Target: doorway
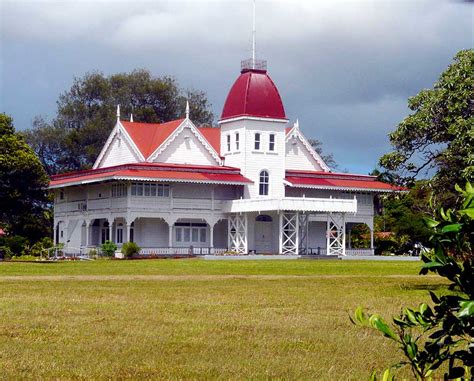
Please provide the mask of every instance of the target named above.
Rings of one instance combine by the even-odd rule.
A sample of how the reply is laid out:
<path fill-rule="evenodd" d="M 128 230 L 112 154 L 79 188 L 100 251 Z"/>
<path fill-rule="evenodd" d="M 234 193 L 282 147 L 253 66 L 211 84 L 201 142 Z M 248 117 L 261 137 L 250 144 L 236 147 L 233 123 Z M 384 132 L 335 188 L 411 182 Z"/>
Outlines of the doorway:
<path fill-rule="evenodd" d="M 265 215 L 257 215 L 255 223 L 255 247 L 256 253 L 271 253 L 272 249 L 272 223 L 273 221 L 271 216 Z"/>

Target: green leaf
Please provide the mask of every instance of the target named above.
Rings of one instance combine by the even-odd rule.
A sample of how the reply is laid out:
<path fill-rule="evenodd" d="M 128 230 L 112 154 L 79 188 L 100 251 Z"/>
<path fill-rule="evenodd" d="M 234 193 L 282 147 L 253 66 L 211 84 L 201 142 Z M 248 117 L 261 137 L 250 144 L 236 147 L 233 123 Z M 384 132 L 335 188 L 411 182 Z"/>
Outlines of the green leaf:
<path fill-rule="evenodd" d="M 459 232 L 461 229 L 463 225 L 461 224 L 452 224 L 444 226 L 441 230 L 441 232 L 444 233 Z"/>
<path fill-rule="evenodd" d="M 427 263 L 426 263 L 422 265 L 422 268 L 431 269 L 431 268 L 442 267 L 444 266 L 444 264 L 437 262 L 433 262 L 435 261 Z"/>
<path fill-rule="evenodd" d="M 423 217 L 423 221 L 427 227 L 432 228 L 433 228 L 439 225 L 440 222 L 437 221 L 431 218 L 427 217 Z"/>
<path fill-rule="evenodd" d="M 458 317 L 469 317 L 474 316 L 474 301 L 463 301 L 459 303 L 460 308 L 461 308 L 457 314 Z"/>
<path fill-rule="evenodd" d="M 469 209 L 465 209 L 459 210 L 459 212 L 460 214 L 465 215 L 472 219 L 474 219 L 474 208 L 467 208 Z"/>
<path fill-rule="evenodd" d="M 394 340 L 398 341 L 398 339 L 394 332 L 392 330 L 388 325 L 379 315 L 375 314 L 371 316 L 370 315 L 369 321 L 372 326 L 381 332 L 387 337 L 391 338 Z"/>

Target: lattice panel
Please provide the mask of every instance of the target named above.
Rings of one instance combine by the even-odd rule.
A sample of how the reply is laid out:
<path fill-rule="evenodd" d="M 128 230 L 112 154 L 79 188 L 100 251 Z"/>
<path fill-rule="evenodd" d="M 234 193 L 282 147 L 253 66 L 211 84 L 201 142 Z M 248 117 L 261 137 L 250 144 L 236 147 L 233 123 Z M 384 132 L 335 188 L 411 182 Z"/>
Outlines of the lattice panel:
<path fill-rule="evenodd" d="M 327 229 L 327 254 L 332 255 L 345 256 L 345 219 L 343 214 L 330 213 L 328 214 Z"/>
<path fill-rule="evenodd" d="M 247 254 L 247 219 L 245 215 L 237 215 L 230 215 L 228 219 L 229 245 L 229 249 L 232 251 L 243 254 Z"/>
<path fill-rule="evenodd" d="M 280 227 L 281 231 L 281 244 L 282 254 L 291 255 L 298 255 L 298 224 L 299 222 L 298 217 L 298 213 L 282 213 L 280 221 L 282 222 Z"/>
<path fill-rule="evenodd" d="M 300 213 L 298 217 L 298 227 L 299 241 L 298 243 L 299 249 L 298 251 L 300 255 L 303 255 L 307 253 L 308 245 L 308 230 L 309 218 L 309 214 L 304 213 Z"/>

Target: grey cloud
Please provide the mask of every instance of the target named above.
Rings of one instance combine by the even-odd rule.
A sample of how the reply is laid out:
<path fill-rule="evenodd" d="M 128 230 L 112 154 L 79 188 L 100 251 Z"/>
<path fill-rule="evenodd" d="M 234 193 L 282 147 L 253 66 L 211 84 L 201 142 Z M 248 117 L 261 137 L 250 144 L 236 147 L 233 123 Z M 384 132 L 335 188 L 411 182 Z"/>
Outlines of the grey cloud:
<path fill-rule="evenodd" d="M 472 22 L 469 5 L 457 2 L 437 1 L 284 1 L 274 2 L 257 0 L 257 47 L 259 57 L 267 59 L 270 74 L 280 90 L 288 116 L 293 119 L 299 117 L 303 129 L 308 135 L 321 139 L 327 150 L 333 152 L 342 168 L 366 172 L 372 169 L 380 155 L 390 148 L 386 136 L 407 113 L 406 99 L 423 88 L 430 88 L 458 50 L 472 47 Z M 206 91 L 214 107 L 215 114 L 219 115 L 229 88 L 238 75 L 240 60 L 251 56 L 251 1 L 215 2 L 191 1 L 20 1 L 3 0 L 2 5 L 1 34 L 2 58 L 0 109 L 13 115 L 18 128 L 27 128 L 35 114 L 54 116 L 58 94 L 69 88 L 72 78 L 93 70 L 100 70 L 107 74 L 146 68 L 156 75 L 174 75 L 184 87 L 193 87 Z"/>

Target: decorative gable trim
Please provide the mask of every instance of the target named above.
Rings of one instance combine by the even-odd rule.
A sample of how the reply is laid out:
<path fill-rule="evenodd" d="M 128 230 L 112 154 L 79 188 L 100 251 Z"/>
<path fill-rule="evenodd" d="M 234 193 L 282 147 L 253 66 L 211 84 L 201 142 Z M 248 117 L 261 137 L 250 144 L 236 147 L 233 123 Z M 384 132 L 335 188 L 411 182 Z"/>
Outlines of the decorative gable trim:
<path fill-rule="evenodd" d="M 145 161 L 145 159 L 138 148 L 135 144 L 133 140 L 119 121 L 118 120 L 114 128 L 111 132 L 101 151 L 92 168 L 97 169 L 103 161 L 106 154 L 110 149 L 114 139 L 117 135 L 120 139 L 123 137 L 137 159 L 137 161 L 141 162 Z"/>
<path fill-rule="evenodd" d="M 220 156 L 210 144 L 207 140 L 199 131 L 190 119 L 186 118 L 173 132 L 146 160 L 148 162 L 152 162 L 158 158 L 171 144 L 179 135 L 185 128 L 189 128 L 193 134 L 209 153 L 218 165 L 222 166 L 224 163 Z"/>
<path fill-rule="evenodd" d="M 307 150 L 313 158 L 321 167 L 326 173 L 331 171 L 319 154 L 318 154 L 300 131 L 298 122 L 298 120 L 288 132 L 286 136 L 285 142 L 287 143 L 294 138 L 299 140 Z"/>

